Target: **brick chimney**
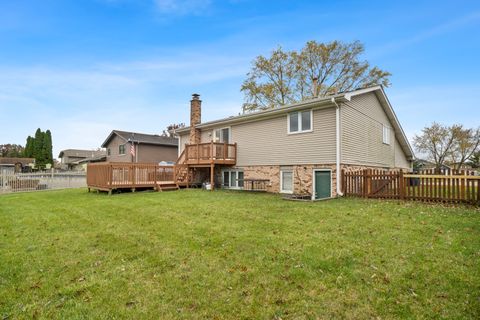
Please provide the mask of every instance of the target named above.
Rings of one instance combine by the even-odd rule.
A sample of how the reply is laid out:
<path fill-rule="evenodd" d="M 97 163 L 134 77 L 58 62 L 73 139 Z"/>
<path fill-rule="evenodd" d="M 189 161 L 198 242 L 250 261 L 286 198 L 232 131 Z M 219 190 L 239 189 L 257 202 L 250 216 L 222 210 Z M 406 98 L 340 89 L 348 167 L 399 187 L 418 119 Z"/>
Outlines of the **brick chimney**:
<path fill-rule="evenodd" d="M 197 125 L 201 123 L 201 100 L 199 99 L 200 95 L 198 94 L 193 94 L 192 97 L 191 104 L 190 127 L 190 144 L 194 144 L 202 142 L 201 141 L 201 130 L 196 128 L 196 124 Z"/>

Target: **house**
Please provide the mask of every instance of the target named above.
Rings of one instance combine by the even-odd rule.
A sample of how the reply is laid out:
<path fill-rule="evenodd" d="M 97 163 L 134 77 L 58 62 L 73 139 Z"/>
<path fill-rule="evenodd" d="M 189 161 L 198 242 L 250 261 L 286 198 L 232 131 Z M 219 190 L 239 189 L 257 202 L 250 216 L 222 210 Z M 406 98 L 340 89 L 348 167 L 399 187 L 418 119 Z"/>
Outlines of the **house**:
<path fill-rule="evenodd" d="M 0 157 L 0 173 L 15 173 L 27 171 L 31 170 L 34 166 L 35 163 L 35 159 L 33 158 L 4 157 Z"/>
<path fill-rule="evenodd" d="M 61 159 L 60 166 L 61 170 L 84 170 L 84 166 L 79 166 L 80 161 L 95 162 L 101 161 L 105 161 L 106 157 L 106 150 L 89 150 L 71 149 L 61 150 L 58 157 Z"/>
<path fill-rule="evenodd" d="M 106 148 L 107 152 L 107 162 L 128 162 L 151 163 L 170 162 L 174 163 L 177 159 L 178 151 L 178 139 L 173 137 L 168 137 L 157 135 L 129 132 L 117 130 L 113 130 L 102 144 L 102 148 Z"/>
<path fill-rule="evenodd" d="M 413 164 L 413 169 L 416 170 L 432 170 L 437 168 L 437 165 L 433 162 L 424 159 L 420 159 L 416 158 Z M 442 164 L 440 167 L 441 170 L 444 171 L 452 170 L 453 168 L 450 166 L 446 164 Z"/>
<path fill-rule="evenodd" d="M 414 153 L 387 97 L 381 85 L 314 99 L 269 110 L 257 112 L 201 123 L 201 101 L 196 93 L 191 101 L 190 126 L 176 131 L 179 137 L 179 156 L 176 176 L 178 181 L 196 179 L 210 180 L 214 185 L 226 188 L 241 189 L 260 181 L 269 181 L 265 189 L 270 192 L 290 193 L 309 196 L 313 199 L 331 198 L 341 194 L 341 183 L 340 174 L 342 170 L 355 170 L 367 168 L 402 169 L 411 170 Z"/>

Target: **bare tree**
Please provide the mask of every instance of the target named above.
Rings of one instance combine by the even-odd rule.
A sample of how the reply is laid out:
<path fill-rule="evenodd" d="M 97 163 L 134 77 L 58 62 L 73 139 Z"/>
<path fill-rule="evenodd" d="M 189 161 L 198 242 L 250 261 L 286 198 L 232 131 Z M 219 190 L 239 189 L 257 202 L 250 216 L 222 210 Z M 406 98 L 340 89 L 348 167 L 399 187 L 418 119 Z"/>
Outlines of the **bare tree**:
<path fill-rule="evenodd" d="M 474 152 L 470 158 L 469 159 L 467 163 L 474 169 L 476 169 L 480 168 L 480 150 L 475 152 Z"/>
<path fill-rule="evenodd" d="M 253 66 L 241 88 L 245 95 L 244 112 L 262 109 L 268 109 L 318 96 L 323 96 L 335 93 L 379 84 L 390 86 L 389 78 L 391 74 L 376 67 L 371 67 L 368 61 L 359 59 L 364 52 L 364 46 L 360 42 L 344 43 L 337 41 L 326 43 L 319 43 L 315 41 L 309 41 L 301 51 L 285 51 L 280 47 L 273 51 L 270 57 L 258 56 L 253 62 Z M 314 80 L 318 83 L 316 89 L 312 90 Z"/>
<path fill-rule="evenodd" d="M 177 129 L 179 129 L 185 127 L 185 125 L 184 123 L 180 123 L 178 124 L 172 124 L 168 125 L 166 129 L 162 131 L 162 136 L 167 137 L 174 137 Z"/>
<path fill-rule="evenodd" d="M 480 128 L 475 129 L 471 128 L 464 128 L 463 125 L 458 125 L 451 127 L 454 137 L 454 143 L 452 148 L 451 157 L 451 161 L 455 168 L 456 169 L 460 169 L 465 162 L 473 156 L 475 152 L 479 149 L 480 141 Z"/>
<path fill-rule="evenodd" d="M 446 160 L 451 154 L 454 144 L 455 136 L 453 130 L 446 126 L 434 122 L 430 127 L 425 127 L 420 135 L 415 135 L 413 139 L 413 144 L 418 152 L 426 155 L 428 159 L 435 163 L 437 170 L 439 170 Z"/>

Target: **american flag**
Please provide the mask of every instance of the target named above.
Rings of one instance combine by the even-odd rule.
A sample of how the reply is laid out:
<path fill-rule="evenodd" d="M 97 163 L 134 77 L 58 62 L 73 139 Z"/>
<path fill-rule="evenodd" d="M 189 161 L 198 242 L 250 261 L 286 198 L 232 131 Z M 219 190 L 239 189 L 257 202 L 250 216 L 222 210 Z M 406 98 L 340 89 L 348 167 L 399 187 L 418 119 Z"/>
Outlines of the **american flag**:
<path fill-rule="evenodd" d="M 135 156 L 135 148 L 133 143 L 132 143 L 130 148 L 130 152 L 132 156 Z"/>

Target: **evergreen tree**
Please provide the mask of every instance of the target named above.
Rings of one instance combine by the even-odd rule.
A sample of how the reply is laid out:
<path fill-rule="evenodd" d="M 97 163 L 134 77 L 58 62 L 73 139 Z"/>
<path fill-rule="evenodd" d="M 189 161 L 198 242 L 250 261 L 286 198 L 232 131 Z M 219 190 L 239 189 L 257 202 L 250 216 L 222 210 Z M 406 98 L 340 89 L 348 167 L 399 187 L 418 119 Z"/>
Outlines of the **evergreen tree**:
<path fill-rule="evenodd" d="M 31 158 L 33 157 L 33 149 L 34 139 L 30 136 L 28 136 L 27 139 L 25 148 L 24 153 L 24 157 Z"/>
<path fill-rule="evenodd" d="M 52 143 L 52 138 L 50 130 L 47 130 L 44 134 L 44 139 L 42 149 L 42 155 L 45 161 L 45 164 L 49 164 L 53 165 Z"/>
<path fill-rule="evenodd" d="M 45 137 L 44 131 L 43 133 L 39 127 L 36 131 L 34 141 L 33 153 L 33 157 L 35 158 L 36 167 L 40 169 L 44 169 L 46 163 L 46 159 L 44 157 L 43 153 L 44 135 Z"/>

